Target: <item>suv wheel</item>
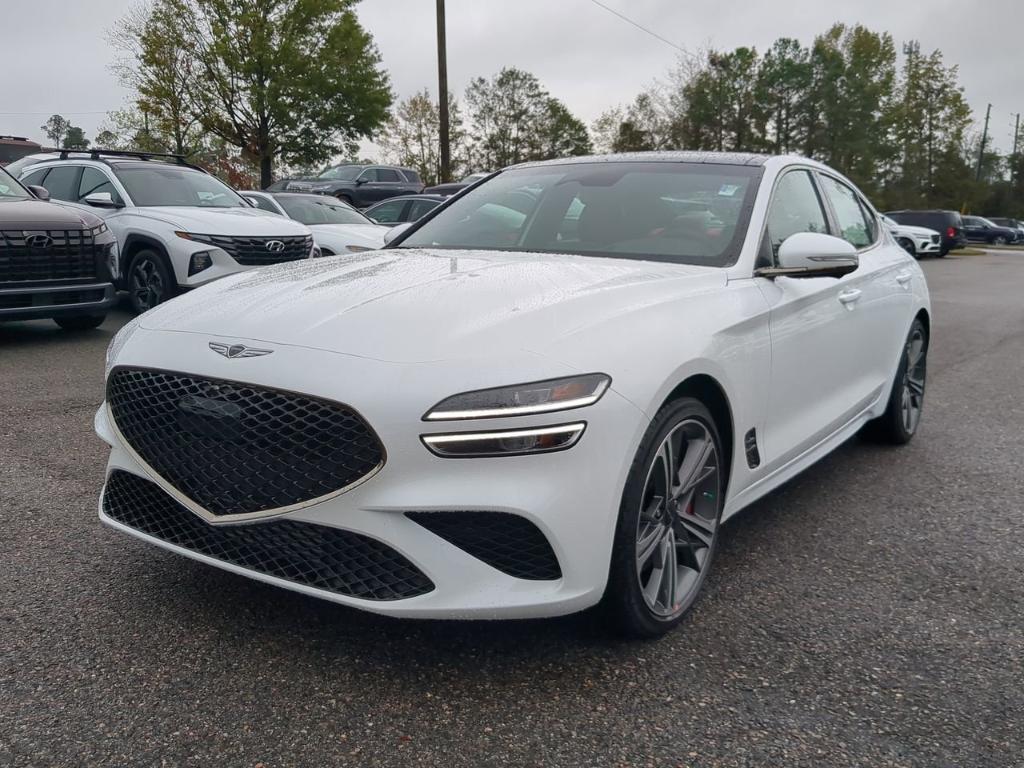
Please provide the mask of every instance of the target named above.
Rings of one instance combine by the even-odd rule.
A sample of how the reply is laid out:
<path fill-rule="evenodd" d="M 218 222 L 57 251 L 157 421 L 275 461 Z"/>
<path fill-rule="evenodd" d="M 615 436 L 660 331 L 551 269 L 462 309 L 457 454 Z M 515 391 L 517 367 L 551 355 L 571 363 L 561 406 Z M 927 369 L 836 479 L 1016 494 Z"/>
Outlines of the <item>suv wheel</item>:
<path fill-rule="evenodd" d="M 177 291 L 169 271 L 162 257 L 152 250 L 140 250 L 132 260 L 127 279 L 130 299 L 133 309 L 138 313 L 144 312 L 173 297 Z"/>
<path fill-rule="evenodd" d="M 992 242 L 997 245 L 1005 245 L 1007 242 L 1007 237 L 999 235 L 994 238 Z"/>
<path fill-rule="evenodd" d="M 352 207 L 356 207 L 353 198 L 348 194 L 344 193 L 340 193 L 336 196 L 338 200 Z"/>
<path fill-rule="evenodd" d="M 65 317 L 54 318 L 54 321 L 61 329 L 71 331 L 81 331 L 94 329 L 100 326 L 106 318 L 106 314 L 100 314 L 96 315 L 80 315 Z"/>
<path fill-rule="evenodd" d="M 913 257 L 917 258 L 916 250 L 914 244 L 910 239 L 901 237 L 897 239 L 897 243 L 906 251 Z"/>

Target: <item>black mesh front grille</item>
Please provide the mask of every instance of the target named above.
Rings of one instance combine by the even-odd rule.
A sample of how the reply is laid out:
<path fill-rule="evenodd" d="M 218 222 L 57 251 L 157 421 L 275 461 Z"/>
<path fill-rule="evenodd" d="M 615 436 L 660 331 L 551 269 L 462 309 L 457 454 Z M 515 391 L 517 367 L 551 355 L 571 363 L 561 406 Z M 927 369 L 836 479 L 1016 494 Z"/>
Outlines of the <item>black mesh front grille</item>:
<path fill-rule="evenodd" d="M 384 449 L 368 424 L 348 406 L 293 393 L 234 382 L 145 369 L 118 368 L 108 378 L 107 400 L 119 431 L 142 459 L 172 486 L 213 515 L 246 514 L 291 506 L 339 491 L 363 478 L 384 462 Z"/>
<path fill-rule="evenodd" d="M 305 259 L 310 256 L 313 241 L 311 236 L 274 237 L 247 237 L 193 234 L 192 239 L 212 245 L 225 251 L 240 264 L 252 266 L 262 266 Z"/>
<path fill-rule="evenodd" d="M 103 511 L 111 518 L 134 529 L 183 548 L 254 571 L 330 592 L 371 600 L 395 600 L 426 594 L 434 589 L 433 583 L 404 556 L 378 540 L 352 532 L 315 524 L 281 520 L 217 527 L 206 523 L 170 497 L 154 483 L 124 471 L 115 470 L 108 479 L 103 498 Z"/>
<path fill-rule="evenodd" d="M 530 521 L 520 516 L 508 513 L 487 511 L 446 511 L 442 512 L 406 512 L 407 517 L 466 552 L 500 571 L 517 578 L 533 580 L 555 580 L 562 576 L 557 558 L 544 534 Z"/>
<path fill-rule="evenodd" d="M 97 263 L 102 255 L 103 246 L 95 244 L 95 238 L 86 230 L 63 230 L 31 231 L 27 234 L 21 230 L 0 230 L 0 283 L 33 282 L 73 279 L 95 279 L 97 275 Z"/>

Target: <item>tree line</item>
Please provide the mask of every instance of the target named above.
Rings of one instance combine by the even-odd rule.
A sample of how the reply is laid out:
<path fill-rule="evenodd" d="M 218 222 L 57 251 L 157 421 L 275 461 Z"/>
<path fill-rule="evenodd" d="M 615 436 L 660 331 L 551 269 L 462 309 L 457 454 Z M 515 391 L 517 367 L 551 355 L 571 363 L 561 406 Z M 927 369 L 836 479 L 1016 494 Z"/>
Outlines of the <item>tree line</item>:
<path fill-rule="evenodd" d="M 608 109 L 589 127 L 531 73 L 510 66 L 491 76 L 474 78 L 460 97 L 450 97 L 453 175 L 495 169 L 519 162 L 593 153 L 674 149 L 797 153 L 823 161 L 851 177 L 881 209 L 929 206 L 1024 217 L 1024 151 L 1008 157 L 979 149 L 980 140 L 955 67 L 938 50 L 924 52 L 912 41 L 898 52 L 892 36 L 857 25 L 836 24 L 808 44 L 782 37 L 762 52 L 750 47 L 688 55 L 628 103 Z M 355 159 L 361 141 L 374 140 L 384 161 L 415 167 L 428 183 L 439 179 L 439 109 L 427 88 L 395 103 L 389 77 L 371 35 L 357 22 L 354 0 L 152 0 L 124 17 L 109 36 L 121 55 L 114 71 L 133 96 L 131 106 L 113 114 L 96 144 L 190 154 L 233 181 L 248 173 L 264 187 L 283 173 L 310 173 L 337 156 Z M 71 126 L 58 124 L 60 139 L 88 143 L 81 131 L 65 139 Z"/>

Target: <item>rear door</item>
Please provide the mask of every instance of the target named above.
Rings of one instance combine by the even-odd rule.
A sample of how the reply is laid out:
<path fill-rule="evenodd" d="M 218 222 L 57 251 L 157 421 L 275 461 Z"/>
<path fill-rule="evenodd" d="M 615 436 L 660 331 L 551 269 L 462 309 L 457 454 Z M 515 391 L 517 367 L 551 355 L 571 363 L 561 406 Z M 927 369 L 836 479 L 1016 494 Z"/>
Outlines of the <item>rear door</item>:
<path fill-rule="evenodd" d="M 377 168 L 378 185 L 376 190 L 378 197 L 375 199 L 382 200 L 401 195 L 408 194 L 415 191 L 398 170 L 391 168 Z"/>

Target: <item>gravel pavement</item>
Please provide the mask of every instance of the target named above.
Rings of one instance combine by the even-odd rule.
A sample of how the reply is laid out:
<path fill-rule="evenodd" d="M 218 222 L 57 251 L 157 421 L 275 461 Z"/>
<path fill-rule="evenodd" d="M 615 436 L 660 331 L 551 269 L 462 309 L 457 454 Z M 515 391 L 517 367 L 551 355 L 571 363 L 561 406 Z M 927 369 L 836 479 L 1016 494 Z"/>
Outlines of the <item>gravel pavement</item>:
<path fill-rule="evenodd" d="M 113 315 L 100 330 L 70 335 L 43 321 L 0 326 L 0 766 L 523 766 L 949 766 L 1024 767 L 1024 301 L 1024 254 L 1001 253 L 924 262 L 936 304 L 925 419 L 917 439 L 907 449 L 882 449 L 856 439 L 728 524 L 706 593 L 682 628 L 658 642 L 623 642 L 608 635 L 595 612 L 557 620 L 504 623 L 409 622 L 381 618 L 290 593 L 180 558 L 100 527 L 94 513 L 107 453 L 90 428 L 102 394 L 103 350 L 126 314 Z"/>

